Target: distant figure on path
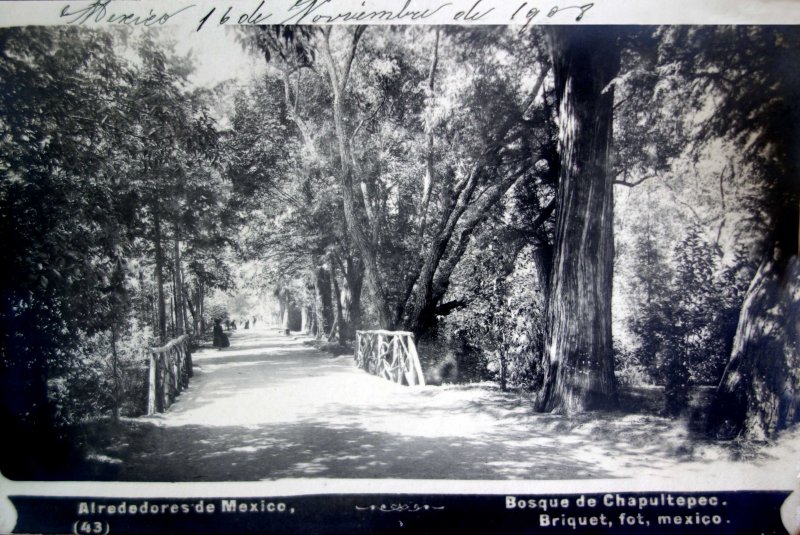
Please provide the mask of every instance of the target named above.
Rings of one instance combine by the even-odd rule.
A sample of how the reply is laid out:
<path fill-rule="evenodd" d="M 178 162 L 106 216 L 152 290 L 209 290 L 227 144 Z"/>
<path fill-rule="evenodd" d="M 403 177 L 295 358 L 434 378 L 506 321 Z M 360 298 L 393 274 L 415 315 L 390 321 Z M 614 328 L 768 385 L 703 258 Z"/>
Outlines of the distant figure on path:
<path fill-rule="evenodd" d="M 253 327 L 255 330 L 257 318 L 255 315 L 253 318 Z"/>
<path fill-rule="evenodd" d="M 249 319 L 247 320 L 245 320 L 244 329 L 248 330 L 250 326 L 250 322 Z"/>
<path fill-rule="evenodd" d="M 213 346 L 220 350 L 230 345 L 227 335 L 223 331 L 220 319 L 215 319 L 213 330 Z"/>
<path fill-rule="evenodd" d="M 237 330 L 236 320 L 232 320 L 231 325 L 231 330 Z"/>

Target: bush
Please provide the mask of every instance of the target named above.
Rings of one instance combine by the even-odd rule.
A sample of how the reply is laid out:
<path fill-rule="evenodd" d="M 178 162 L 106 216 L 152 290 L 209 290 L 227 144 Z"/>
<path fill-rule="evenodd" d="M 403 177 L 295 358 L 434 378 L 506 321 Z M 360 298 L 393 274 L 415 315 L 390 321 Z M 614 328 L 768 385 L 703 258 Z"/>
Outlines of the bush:
<path fill-rule="evenodd" d="M 647 367 L 642 364 L 637 351 L 628 350 L 623 348 L 617 339 L 614 339 L 614 351 L 615 373 L 618 384 L 625 387 L 637 387 L 652 384 L 651 375 Z"/>
<path fill-rule="evenodd" d="M 452 332 L 446 328 L 428 334 L 417 342 L 417 348 L 422 368 L 425 375 L 426 383 L 439 385 L 443 384 L 479 381 L 487 378 L 485 359 L 478 349 L 469 345 L 465 339 Z"/>
<path fill-rule="evenodd" d="M 91 336 L 82 335 L 79 351 L 75 355 L 65 356 L 66 364 L 62 373 L 48 381 L 48 394 L 55 411 L 57 424 L 71 424 L 117 413 L 124 416 L 134 416 L 142 414 L 146 408 L 147 350 L 154 345 L 155 340 L 149 327 L 142 327 L 134 320 L 128 327 L 127 332 L 115 339 L 111 331 L 102 331 Z"/>
<path fill-rule="evenodd" d="M 683 412 L 689 406 L 691 384 L 689 368 L 686 361 L 682 356 L 679 348 L 675 348 L 674 350 L 668 351 L 664 358 L 663 371 L 665 378 L 665 412 L 667 415 L 676 416 Z"/>
<path fill-rule="evenodd" d="M 531 247 L 522 250 L 514 260 L 513 266 L 503 256 L 502 248 L 494 249 L 488 248 L 476 253 L 476 258 L 465 266 L 464 279 L 454 296 L 470 304 L 446 316 L 441 329 L 446 345 L 443 356 L 450 355 L 439 374 L 447 376 L 449 367 L 456 367 L 455 381 L 493 380 L 512 388 L 536 389 L 540 387 L 543 379 L 541 360 L 544 332 L 544 302 Z M 506 277 L 497 277 L 497 264 L 514 267 Z"/>

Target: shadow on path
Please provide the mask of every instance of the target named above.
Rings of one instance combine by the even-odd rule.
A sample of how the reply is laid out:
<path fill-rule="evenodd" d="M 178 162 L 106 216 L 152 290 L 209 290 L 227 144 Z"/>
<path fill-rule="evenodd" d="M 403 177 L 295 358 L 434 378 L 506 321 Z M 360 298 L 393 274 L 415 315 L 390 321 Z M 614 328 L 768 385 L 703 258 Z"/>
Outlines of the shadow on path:
<path fill-rule="evenodd" d="M 587 415 L 571 419 L 553 415 L 532 413 L 529 403 L 518 394 L 506 393 L 489 384 L 412 388 L 395 385 L 356 369 L 350 356 L 333 358 L 303 344 L 303 340 L 259 331 L 239 332 L 231 336 L 232 347 L 222 351 L 206 350 L 195 353 L 195 378 L 167 413 L 124 421 L 112 440 L 98 441 L 86 479 L 142 481 L 240 481 L 308 477 L 343 478 L 464 479 L 565 479 L 627 477 L 647 471 L 663 470 L 686 455 L 687 432 L 670 420 L 646 415 Z"/>

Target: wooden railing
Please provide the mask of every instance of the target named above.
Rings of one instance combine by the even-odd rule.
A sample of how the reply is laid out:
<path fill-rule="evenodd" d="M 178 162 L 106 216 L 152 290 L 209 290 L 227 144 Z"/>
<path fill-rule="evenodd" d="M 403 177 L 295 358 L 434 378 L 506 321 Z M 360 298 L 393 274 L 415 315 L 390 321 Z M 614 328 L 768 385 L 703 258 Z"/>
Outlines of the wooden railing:
<path fill-rule="evenodd" d="M 373 374 L 384 378 L 390 381 L 411 386 L 418 385 L 425 385 L 425 381 L 421 367 L 412 332 L 398 331 L 372 330 L 372 331 L 356 331 L 356 351 L 355 358 L 357 366 Z"/>
<path fill-rule="evenodd" d="M 187 386 L 192 375 L 192 364 L 189 335 L 184 335 L 172 340 L 162 347 L 158 348 L 152 348 L 149 356 L 147 414 L 151 415 L 157 412 L 164 412 L 174 401 L 177 394 Z"/>

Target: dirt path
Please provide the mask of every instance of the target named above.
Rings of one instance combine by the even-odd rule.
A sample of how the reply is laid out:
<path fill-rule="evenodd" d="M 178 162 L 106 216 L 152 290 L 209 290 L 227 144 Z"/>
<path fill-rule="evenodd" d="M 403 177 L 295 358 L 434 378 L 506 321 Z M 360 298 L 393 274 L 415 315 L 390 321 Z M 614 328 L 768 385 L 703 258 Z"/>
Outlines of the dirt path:
<path fill-rule="evenodd" d="M 166 414 L 133 420 L 126 436 L 99 456 L 114 465 L 112 479 L 144 481 L 203 481 L 254 480 L 309 477 L 344 478 L 461 479 L 556 479 L 630 477 L 679 477 L 672 469 L 676 464 L 690 463 L 706 467 L 721 459 L 708 458 L 708 451 L 697 452 L 688 441 L 684 427 L 669 420 L 647 415 L 615 415 L 568 420 L 558 416 L 535 414 L 519 395 L 501 392 L 489 384 L 412 388 L 395 385 L 354 368 L 351 356 L 333 357 L 302 344 L 303 340 L 262 331 L 240 331 L 231 338 L 232 347 L 223 351 L 203 350 L 194 354 L 195 374 L 190 386 Z"/>

